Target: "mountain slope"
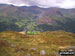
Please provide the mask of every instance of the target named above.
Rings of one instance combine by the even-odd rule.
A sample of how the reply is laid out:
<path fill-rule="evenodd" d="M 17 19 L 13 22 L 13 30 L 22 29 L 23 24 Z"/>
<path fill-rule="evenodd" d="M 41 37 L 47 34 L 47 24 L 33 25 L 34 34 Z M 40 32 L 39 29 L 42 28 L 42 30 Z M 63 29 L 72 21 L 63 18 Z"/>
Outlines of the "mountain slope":
<path fill-rule="evenodd" d="M 0 35 L 0 55 L 3 56 L 25 56 L 29 55 L 32 56 L 41 56 L 44 54 L 41 54 L 43 50 L 45 52 L 44 56 L 55 56 L 56 54 L 55 55 L 56 51 L 58 53 L 59 50 L 63 48 L 60 47 L 66 48 L 70 48 L 69 47 L 75 46 L 75 40 L 74 36 L 75 38 L 75 34 L 69 32 L 59 31 L 46 32 L 38 34 L 39 35 L 27 35 L 29 36 L 23 35 L 22 34 L 12 31 L 8 31 L 4 32 L 1 32 Z"/>
<path fill-rule="evenodd" d="M 17 7 L 12 5 L 0 4 L 0 21 L 2 24 L 0 25 L 1 29 L 0 27 L 1 30 L 0 31 L 2 30 L 3 31 L 7 30 L 22 31 L 25 29 L 28 30 L 34 30 L 47 31 L 60 30 L 64 30 L 70 32 L 75 32 L 75 24 L 74 26 L 75 22 L 75 9 L 68 9 L 54 8 L 40 8 L 35 6 L 27 7 L 23 6 L 21 7 Z M 5 26 L 2 26 L 2 25 L 3 24 Z M 10 26 L 13 25 L 12 27 Z M 4 23 L 6 24 L 4 24 L 2 23 Z M 15 28 L 14 26 L 15 24 Z M 46 26 L 48 27 L 45 27 Z"/>

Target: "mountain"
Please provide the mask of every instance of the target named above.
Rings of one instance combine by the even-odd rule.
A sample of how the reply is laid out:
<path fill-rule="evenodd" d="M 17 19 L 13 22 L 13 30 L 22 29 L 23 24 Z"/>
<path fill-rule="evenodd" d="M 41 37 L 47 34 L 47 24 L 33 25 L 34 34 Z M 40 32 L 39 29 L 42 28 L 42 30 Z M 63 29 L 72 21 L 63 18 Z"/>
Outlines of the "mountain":
<path fill-rule="evenodd" d="M 17 32 L 11 31 L 6 31 L 4 32 L 0 32 L 0 55 L 3 56 L 56 56 L 57 54 L 55 53 L 58 53 L 61 48 L 61 50 L 65 49 L 63 50 L 68 49 L 71 47 L 74 47 L 75 45 L 75 34 L 69 32 L 61 31 L 49 31 L 51 32 L 47 31 L 49 32 L 45 32 L 35 35 L 24 35 Z M 42 51 L 44 51 L 44 55 L 43 52 Z"/>
<path fill-rule="evenodd" d="M 51 8 L 42 8 L 34 6 L 27 7 L 25 6 L 18 7 L 13 5 L 1 4 L 0 5 L 0 31 L 12 30 L 17 31 L 23 31 L 24 29 L 29 30 L 33 30 L 48 31 L 63 30 L 69 32 L 73 32 L 74 34 L 75 30 L 75 24 L 74 26 L 75 22 L 75 9 L 65 9 L 53 7 Z"/>

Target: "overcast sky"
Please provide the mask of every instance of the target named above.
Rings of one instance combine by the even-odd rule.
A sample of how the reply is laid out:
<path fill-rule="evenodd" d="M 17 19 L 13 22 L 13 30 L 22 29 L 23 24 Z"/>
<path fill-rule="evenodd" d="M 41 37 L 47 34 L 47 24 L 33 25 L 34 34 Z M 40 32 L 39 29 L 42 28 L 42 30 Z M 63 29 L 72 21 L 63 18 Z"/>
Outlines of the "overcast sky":
<path fill-rule="evenodd" d="M 0 0 L 0 3 L 8 4 L 12 4 L 18 6 L 36 6 L 46 8 L 50 7 L 54 7 L 67 8 L 75 8 L 75 0 Z"/>

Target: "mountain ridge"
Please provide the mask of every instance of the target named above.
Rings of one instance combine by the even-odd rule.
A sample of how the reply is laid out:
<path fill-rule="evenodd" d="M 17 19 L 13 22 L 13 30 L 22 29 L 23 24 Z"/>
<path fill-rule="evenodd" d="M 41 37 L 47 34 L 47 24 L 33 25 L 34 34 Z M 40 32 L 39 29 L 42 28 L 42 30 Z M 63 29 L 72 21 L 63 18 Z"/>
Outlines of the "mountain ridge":
<path fill-rule="evenodd" d="M 11 29 L 9 30 L 23 31 L 24 29 L 31 30 L 37 30 L 35 29 L 40 30 L 41 28 L 41 32 L 42 31 L 47 31 L 49 30 L 50 32 L 50 29 L 57 30 L 64 30 L 70 32 L 75 32 L 75 28 L 74 30 L 75 26 L 73 25 L 75 21 L 74 17 L 75 19 L 75 9 L 69 9 L 55 8 L 57 7 L 51 8 L 42 8 L 35 6 L 27 7 L 25 6 L 19 7 L 11 5 L 9 5 L 3 4 L 5 5 L 1 5 L 0 8 L 0 19 L 1 21 L 0 22 L 5 22 L 7 25 L 8 27 L 9 23 L 11 27 L 11 23 L 12 24 L 16 26 L 13 28 L 9 27 L 9 28 L 5 30 Z M 16 27 L 17 26 L 18 26 L 18 28 L 14 30 L 14 28 Z M 44 26 L 46 26 L 47 26 L 47 27 L 45 27 L 45 30 L 44 30 Z M 47 29 L 48 26 L 49 28 L 49 29 Z M 3 25 L 2 27 L 4 27 Z"/>

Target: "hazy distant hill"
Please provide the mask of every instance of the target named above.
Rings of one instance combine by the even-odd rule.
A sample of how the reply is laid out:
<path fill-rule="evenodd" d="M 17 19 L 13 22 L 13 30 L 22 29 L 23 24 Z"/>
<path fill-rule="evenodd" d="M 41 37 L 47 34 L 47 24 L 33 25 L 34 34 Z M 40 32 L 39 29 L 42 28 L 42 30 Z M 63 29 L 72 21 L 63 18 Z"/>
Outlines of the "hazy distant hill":
<path fill-rule="evenodd" d="M 29 30 L 33 30 L 36 29 L 34 30 L 48 31 L 59 30 L 63 30 L 71 32 L 75 32 L 75 24 L 74 26 L 75 22 L 75 9 L 68 9 L 54 8 L 40 8 L 35 6 L 27 7 L 23 6 L 21 7 L 17 7 L 12 5 L 0 4 L 0 24 L 1 22 L 0 27 L 0 31 L 10 30 L 19 31 L 23 31 L 25 29 Z"/>
<path fill-rule="evenodd" d="M 7 31 L 5 32 L 1 32 L 0 35 L 0 56 L 30 56 L 28 55 L 33 56 L 42 56 L 43 55 L 42 51 L 44 51 L 44 56 L 56 56 L 56 53 L 58 53 L 60 49 L 66 49 L 67 48 L 68 49 L 70 47 L 75 46 L 75 34 L 68 32 L 62 31 L 58 31 L 44 32 L 37 35 L 25 35 L 12 31 Z"/>

